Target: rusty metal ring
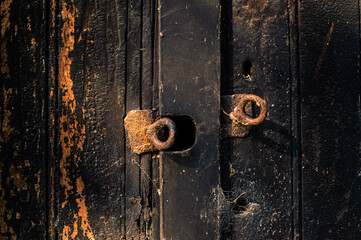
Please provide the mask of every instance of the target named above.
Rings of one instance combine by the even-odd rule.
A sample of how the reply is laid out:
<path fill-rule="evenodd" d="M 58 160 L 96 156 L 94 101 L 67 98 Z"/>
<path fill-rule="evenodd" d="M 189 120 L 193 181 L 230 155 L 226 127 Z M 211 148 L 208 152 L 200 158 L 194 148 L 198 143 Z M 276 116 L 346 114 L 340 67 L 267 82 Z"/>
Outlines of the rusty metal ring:
<path fill-rule="evenodd" d="M 176 126 L 174 122 L 171 119 L 167 118 L 162 118 L 157 121 L 148 127 L 147 132 L 147 134 L 149 138 L 152 142 L 155 148 L 159 150 L 165 150 L 170 148 L 174 144 L 176 135 Z M 169 131 L 168 139 L 165 141 L 161 141 L 158 136 L 158 131 L 163 127 L 167 127 Z"/>
<path fill-rule="evenodd" d="M 258 125 L 264 121 L 266 117 L 267 111 L 266 102 L 261 98 L 255 95 L 251 94 L 247 94 L 240 100 L 237 106 L 234 111 L 234 115 L 242 124 L 247 125 Z M 248 102 L 255 102 L 260 109 L 260 113 L 259 113 L 258 117 L 254 118 L 249 117 L 245 112 L 245 107 Z"/>

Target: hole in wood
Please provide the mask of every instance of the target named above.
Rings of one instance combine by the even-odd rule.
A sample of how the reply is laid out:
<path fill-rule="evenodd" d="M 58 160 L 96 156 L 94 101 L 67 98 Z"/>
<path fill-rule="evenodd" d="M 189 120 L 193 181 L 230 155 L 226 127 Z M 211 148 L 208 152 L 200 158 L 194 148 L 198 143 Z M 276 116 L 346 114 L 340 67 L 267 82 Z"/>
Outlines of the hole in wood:
<path fill-rule="evenodd" d="M 246 198 L 242 197 L 238 197 L 234 202 L 233 211 L 236 213 L 242 213 L 240 212 L 245 211 L 247 210 L 248 202 Z"/>
<path fill-rule="evenodd" d="M 246 59 L 243 63 L 243 72 L 245 76 L 251 76 L 253 69 L 253 63 L 251 61 L 247 60 Z"/>
<path fill-rule="evenodd" d="M 174 145 L 168 150 L 171 151 L 183 151 L 188 149 L 192 147 L 192 146 L 195 142 L 196 136 L 196 128 L 194 122 L 192 118 L 188 116 L 166 116 L 169 118 L 174 121 L 175 125 L 176 125 L 177 133 Z"/>

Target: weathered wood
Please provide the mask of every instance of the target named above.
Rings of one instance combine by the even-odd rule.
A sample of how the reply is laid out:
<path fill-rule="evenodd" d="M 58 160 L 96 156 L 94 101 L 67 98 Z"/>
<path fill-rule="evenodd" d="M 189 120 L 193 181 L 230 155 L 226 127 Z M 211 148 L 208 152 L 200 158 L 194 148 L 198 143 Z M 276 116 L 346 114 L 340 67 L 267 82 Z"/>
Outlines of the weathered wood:
<path fill-rule="evenodd" d="M 34 1 L 2 0 L 0 10 L 1 31 L 0 134 L 0 239 L 245 239 L 357 239 L 361 234 L 360 137 L 361 133 L 360 78 L 360 1 L 266 0 L 221 1 L 222 14 L 216 1 L 95 0 L 91 1 L 68 0 Z M 197 138 L 192 150 L 135 155 L 126 144 L 123 123 L 125 114 L 134 109 L 157 109 L 163 115 L 187 115 L 193 118 L 197 129 Z M 253 93 L 268 100 L 269 115 L 266 122 L 253 128 L 246 138 L 219 140 L 220 91 L 222 95 Z"/>
<path fill-rule="evenodd" d="M 47 234 L 46 203 L 46 190 L 45 186 L 46 178 L 46 172 L 45 163 L 47 155 L 46 138 L 46 120 L 47 116 L 46 101 L 46 68 L 45 64 L 46 40 L 45 30 L 47 25 L 45 14 L 45 6 L 43 1 L 33 1 L 29 2 L 5 0 L 0 2 L 1 36 L 0 40 L 1 48 L 0 60 L 1 64 L 0 99 L 0 119 L 1 123 L 0 138 L 0 239 L 45 239 Z"/>
<path fill-rule="evenodd" d="M 290 74 L 288 10 L 287 1 L 225 1 L 224 17 L 226 22 L 225 31 L 233 31 L 222 33 L 225 42 L 222 50 L 224 55 L 222 65 L 229 65 L 233 68 L 224 67 L 222 79 L 223 94 L 234 94 L 243 93 L 256 94 L 267 101 L 269 115 L 264 123 L 253 128 L 247 137 L 224 140 L 222 154 L 224 154 L 222 166 L 222 173 L 229 176 L 222 176 L 223 188 L 226 192 L 230 213 L 223 216 L 223 239 L 286 239 L 292 237 L 292 208 L 293 204 L 292 195 L 291 135 L 289 78 Z M 224 224 L 228 222 L 229 226 Z"/>
<path fill-rule="evenodd" d="M 141 24 L 142 6 L 140 1 L 130 0 L 128 4 L 127 35 L 127 50 L 126 58 L 127 63 L 126 86 L 126 112 L 141 108 L 141 45 L 142 41 L 141 30 Z M 126 239 L 140 239 L 140 219 L 142 207 L 140 188 L 140 156 L 131 151 L 130 146 L 126 146 L 126 190 L 125 188 L 126 195 Z"/>
<path fill-rule="evenodd" d="M 125 87 L 124 74 L 125 70 L 124 57 L 126 4 L 116 1 L 100 1 L 88 2 L 64 0 L 60 2 L 59 59 L 59 134 L 60 148 L 58 153 L 60 177 L 58 192 L 58 213 L 59 237 L 63 239 L 87 239 L 122 238 L 125 234 L 123 226 L 124 208 L 122 180 L 124 181 L 123 165 L 124 139 L 123 118 L 125 111 L 124 97 Z"/>
<path fill-rule="evenodd" d="M 191 149 L 180 152 L 161 152 L 160 157 L 160 202 L 160 239 L 218 239 L 219 233 L 218 223 L 219 157 L 219 120 L 220 98 L 220 84 L 219 21 L 220 13 L 219 2 L 211 0 L 197 1 L 160 1 L 158 16 L 159 32 L 160 36 L 158 44 L 159 56 L 159 78 L 160 110 L 161 114 L 188 115 L 195 121 L 197 140 Z"/>
<path fill-rule="evenodd" d="M 360 168 L 361 164 L 360 151 L 361 122 L 360 113 L 360 52 L 359 1 L 354 0 L 338 1 L 316 1 L 304 0 L 299 2 L 299 24 L 301 112 L 302 185 L 303 223 L 303 239 L 358 239 L 361 234 L 361 189 Z"/>
<path fill-rule="evenodd" d="M 47 216 L 48 228 L 48 234 L 47 238 L 53 240 L 58 239 L 58 232 L 56 227 L 58 212 L 57 202 L 58 203 L 57 193 L 56 193 L 59 176 L 58 146 L 59 140 L 59 114 L 58 110 L 59 98 L 59 88 L 58 84 L 59 78 L 59 68 L 58 55 L 59 51 L 58 46 L 58 28 L 59 20 L 58 13 L 59 9 L 56 0 L 47 1 L 47 8 L 46 15 L 48 19 L 47 34 L 47 49 L 46 56 L 47 60 L 46 64 L 47 84 L 47 101 L 46 108 L 48 111 L 47 126 L 47 138 L 48 144 L 47 148 L 46 179 L 47 194 L 46 199 L 48 212 Z"/>
<path fill-rule="evenodd" d="M 151 0 L 142 0 L 142 34 L 141 57 L 141 109 L 153 109 L 153 97 L 154 99 L 153 82 L 154 36 L 154 7 L 155 1 Z M 141 239 L 158 239 L 154 235 L 152 228 L 152 190 L 156 182 L 153 178 L 152 173 L 152 154 L 145 154 L 140 158 L 140 167 L 141 171 L 140 175 L 141 181 L 140 185 L 141 193 L 142 209 L 140 219 L 140 225 Z M 158 209 L 154 209 L 154 211 L 159 211 Z"/>
<path fill-rule="evenodd" d="M 301 137 L 301 130 L 300 95 L 299 60 L 299 40 L 298 17 L 298 5 L 297 0 L 291 0 L 289 3 L 289 33 L 290 55 L 290 88 L 291 102 L 290 106 L 291 128 L 292 138 L 291 142 L 292 148 L 292 174 L 293 194 L 292 192 L 293 204 L 292 208 L 293 214 L 293 232 L 292 239 L 302 239 L 302 183 L 301 185 L 302 178 L 301 174 L 302 170 L 301 153 L 300 145 Z"/>

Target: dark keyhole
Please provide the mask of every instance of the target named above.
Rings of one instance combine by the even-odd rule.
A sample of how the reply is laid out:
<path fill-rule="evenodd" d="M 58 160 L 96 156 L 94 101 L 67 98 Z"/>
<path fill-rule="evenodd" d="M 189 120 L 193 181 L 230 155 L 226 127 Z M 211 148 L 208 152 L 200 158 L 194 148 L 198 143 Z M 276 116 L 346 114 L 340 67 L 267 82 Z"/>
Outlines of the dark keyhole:
<path fill-rule="evenodd" d="M 192 118 L 188 116 L 166 116 L 169 118 L 174 121 L 177 131 L 175 142 L 173 146 L 168 150 L 171 151 L 183 151 L 188 149 L 192 147 L 192 146 L 195 142 L 196 136 L 196 127 L 194 122 Z"/>

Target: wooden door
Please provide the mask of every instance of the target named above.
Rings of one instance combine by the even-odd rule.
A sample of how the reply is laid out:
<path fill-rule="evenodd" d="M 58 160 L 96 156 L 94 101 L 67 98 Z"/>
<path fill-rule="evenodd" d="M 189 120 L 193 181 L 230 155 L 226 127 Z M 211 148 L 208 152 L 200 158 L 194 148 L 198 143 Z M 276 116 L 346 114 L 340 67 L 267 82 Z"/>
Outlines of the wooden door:
<path fill-rule="evenodd" d="M 237 0 L 180 0 L 166 1 L 106 0 L 102 1 L 56 0 L 35 1 L 2 0 L 0 11 L 1 31 L 0 160 L 0 239 L 288 239 L 358 239 L 361 234 L 360 125 L 360 6 L 357 0 L 331 1 L 299 0 Z M 185 142 L 168 151 L 138 154 L 132 151 L 124 130 L 124 117 L 134 109 L 153 109 L 159 116 L 172 118 L 177 124 L 179 135 Z M 268 108 L 267 120 L 252 129 L 245 138 L 222 137 L 223 118 L 222 101 L 224 96 L 243 93 L 255 94 L 266 100 Z"/>

